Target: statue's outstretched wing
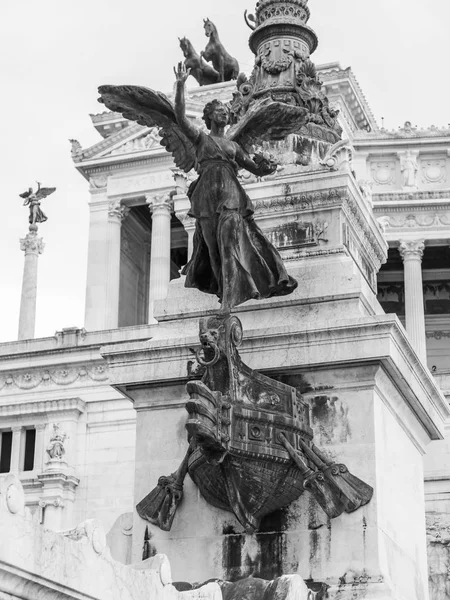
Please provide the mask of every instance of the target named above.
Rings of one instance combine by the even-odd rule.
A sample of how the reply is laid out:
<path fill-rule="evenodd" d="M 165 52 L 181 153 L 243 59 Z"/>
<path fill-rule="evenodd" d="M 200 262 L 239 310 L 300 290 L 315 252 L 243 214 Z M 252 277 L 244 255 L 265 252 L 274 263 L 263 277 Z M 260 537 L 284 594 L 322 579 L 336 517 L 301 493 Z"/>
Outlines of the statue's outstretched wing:
<path fill-rule="evenodd" d="M 168 98 L 163 94 L 144 87 L 134 86 L 119 86 L 105 85 L 98 88 L 100 95 L 99 101 L 112 111 L 121 113 L 125 118 L 136 122 L 142 125 L 151 127 L 158 126 L 162 138 L 160 142 L 172 155 L 177 166 L 186 172 L 197 168 L 197 164 L 195 150 L 193 145 L 180 128 L 177 123 L 173 106 Z"/>
<path fill-rule="evenodd" d="M 49 187 L 47 188 L 39 188 L 39 189 L 36 193 L 36 200 L 40 200 L 48 196 L 56 191 L 56 187 Z"/>
<path fill-rule="evenodd" d="M 29 197 L 32 192 L 29 190 L 21 194 L 19 194 L 19 197 L 26 199 Z"/>

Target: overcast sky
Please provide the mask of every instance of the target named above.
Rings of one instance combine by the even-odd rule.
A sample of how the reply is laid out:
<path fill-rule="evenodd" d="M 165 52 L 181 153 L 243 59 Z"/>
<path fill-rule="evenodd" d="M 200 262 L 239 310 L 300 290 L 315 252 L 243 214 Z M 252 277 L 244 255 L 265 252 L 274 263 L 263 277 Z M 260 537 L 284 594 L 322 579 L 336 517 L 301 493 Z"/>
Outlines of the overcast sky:
<path fill-rule="evenodd" d="M 97 100 L 96 86 L 107 83 L 143 85 L 164 91 L 171 91 L 173 78 L 172 66 L 181 58 L 177 37 L 187 35 L 199 51 L 206 45 L 201 19 L 208 17 L 216 23 L 225 46 L 240 61 L 241 69 L 250 72 L 253 60 L 247 44 L 249 31 L 242 18 L 244 9 L 254 10 L 251 1 L 172 0 L 168 2 L 148 0 L 0 0 L 1 147 L 3 228 L 0 235 L 1 281 L 0 341 L 16 340 L 24 254 L 19 250 L 19 238 L 26 234 L 28 212 L 18 195 L 39 180 L 46 186 L 56 186 L 58 190 L 41 205 L 50 219 L 39 228 L 47 247 L 39 260 L 39 278 L 36 337 L 50 336 L 64 327 L 83 326 L 88 230 L 88 183 L 73 169 L 68 138 L 77 138 L 85 148 L 100 140 L 90 121 L 89 113 L 102 112 Z M 309 23 L 319 35 L 319 48 L 312 58 L 318 64 L 339 61 L 343 67 L 351 66 L 378 121 L 385 117 L 385 127 L 396 128 L 408 120 L 421 126 L 447 125 L 450 120 L 448 58 L 450 0 L 309 0 L 312 16 Z"/>

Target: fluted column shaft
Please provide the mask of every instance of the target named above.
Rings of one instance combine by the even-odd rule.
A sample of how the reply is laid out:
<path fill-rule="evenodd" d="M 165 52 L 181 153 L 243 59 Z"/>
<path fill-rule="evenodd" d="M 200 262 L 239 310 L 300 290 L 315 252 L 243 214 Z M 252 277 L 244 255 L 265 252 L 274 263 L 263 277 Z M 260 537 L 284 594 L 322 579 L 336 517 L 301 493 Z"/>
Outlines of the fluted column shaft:
<path fill-rule="evenodd" d="M 43 468 L 44 448 L 44 437 L 46 425 L 44 423 L 36 424 L 36 436 L 35 449 L 34 470 L 41 472 Z"/>
<path fill-rule="evenodd" d="M 10 472 L 18 473 L 20 470 L 20 457 L 21 441 L 22 427 L 18 426 L 12 428 L 13 435 L 12 438 L 11 461 L 10 464 Z"/>
<path fill-rule="evenodd" d="M 106 292 L 105 315 L 105 329 L 114 329 L 118 327 L 119 313 L 120 270 L 121 240 L 121 223 L 128 213 L 129 209 L 121 205 L 121 201 L 114 201 L 109 204 L 106 236 L 107 240 L 107 257 Z"/>
<path fill-rule="evenodd" d="M 20 242 L 21 250 L 25 252 L 25 257 L 24 266 L 19 320 L 18 339 L 21 340 L 34 338 L 35 332 L 36 307 L 37 293 L 38 258 L 44 249 L 43 239 L 37 236 L 37 230 L 31 230 L 31 225 L 30 232 Z"/>
<path fill-rule="evenodd" d="M 406 329 L 410 340 L 419 357 L 420 357 L 426 365 L 426 340 L 422 274 L 422 259 L 425 246 L 423 240 L 415 241 L 400 241 L 399 250 L 404 263 Z"/>
<path fill-rule="evenodd" d="M 170 257 L 171 235 L 171 221 L 172 203 L 169 195 L 164 196 L 147 197 L 147 201 L 152 214 L 152 225 L 151 244 L 150 267 L 149 300 L 149 320 L 153 321 L 153 301 L 166 298 L 170 279 Z"/>

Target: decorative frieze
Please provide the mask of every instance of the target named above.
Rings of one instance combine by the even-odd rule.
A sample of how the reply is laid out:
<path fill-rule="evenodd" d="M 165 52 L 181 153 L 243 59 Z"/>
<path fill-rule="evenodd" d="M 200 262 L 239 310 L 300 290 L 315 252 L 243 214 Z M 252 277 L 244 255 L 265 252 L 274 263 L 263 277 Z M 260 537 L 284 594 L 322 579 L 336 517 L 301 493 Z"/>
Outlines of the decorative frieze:
<path fill-rule="evenodd" d="M 24 417 L 30 417 L 30 415 L 47 415 L 50 413 L 65 413 L 69 412 L 79 414 L 84 413 L 85 409 L 85 402 L 79 398 L 62 398 L 57 400 L 50 400 L 26 402 L 17 403 L 0 406 L 0 417 L 4 419 L 11 417 L 19 421 Z M 18 424 L 13 430 L 21 431 L 23 426 Z M 36 430 L 46 426 L 42 423 L 37 423 Z"/>
<path fill-rule="evenodd" d="M 6 392 L 16 387 L 20 389 L 27 390 L 33 389 L 41 385 L 48 386 L 68 386 L 77 382 L 89 381 L 102 382 L 107 381 L 109 378 L 107 365 L 102 364 L 85 366 L 57 368 L 40 370 L 34 370 L 14 372 L 0 376 L 0 392 Z"/>
<path fill-rule="evenodd" d="M 450 199 L 450 192 L 447 190 L 437 190 L 435 191 L 419 191 L 397 192 L 380 193 L 380 192 L 375 193 L 373 197 L 375 204 L 378 202 L 400 202 L 411 201 L 418 202 L 443 199 L 448 200 Z"/>
<path fill-rule="evenodd" d="M 439 214 L 437 212 L 432 215 L 411 213 L 404 215 L 386 215 L 381 218 L 383 218 L 385 227 L 400 229 L 407 228 L 441 228 L 443 227 L 448 228 L 450 225 L 450 213 Z"/>

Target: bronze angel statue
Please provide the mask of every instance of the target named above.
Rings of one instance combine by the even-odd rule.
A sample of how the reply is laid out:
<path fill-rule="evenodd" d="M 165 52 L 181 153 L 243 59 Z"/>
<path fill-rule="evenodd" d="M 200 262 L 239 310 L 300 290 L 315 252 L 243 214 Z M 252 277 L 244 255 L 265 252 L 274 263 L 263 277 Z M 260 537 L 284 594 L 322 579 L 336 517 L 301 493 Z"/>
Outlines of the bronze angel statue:
<path fill-rule="evenodd" d="M 143 87 L 103 85 L 99 89 L 100 101 L 113 111 L 122 113 L 124 117 L 143 125 L 160 127 L 161 143 L 173 156 L 177 166 L 187 172 L 194 168 L 200 176 L 190 186 L 188 193 L 191 205 L 189 214 L 196 219 L 193 254 L 183 271 L 186 276 L 185 287 L 196 288 L 203 292 L 217 295 L 225 312 L 250 299 L 261 299 L 292 293 L 298 283 L 288 275 L 278 251 L 266 238 L 254 220 L 252 203 L 236 176 L 240 167 L 258 176 L 268 175 L 276 171 L 277 165 L 260 154 L 251 158 L 237 139 L 229 138 L 225 131 L 230 119 L 229 107 L 217 99 L 205 105 L 203 117 L 209 134 L 196 126 L 187 118 L 185 108 L 185 83 L 190 73 L 180 62 L 175 72 L 176 80 L 175 106 L 163 94 Z"/>
<path fill-rule="evenodd" d="M 55 192 L 56 188 L 55 187 L 47 188 L 41 188 L 41 183 L 37 181 L 38 189 L 34 193 L 33 188 L 29 188 L 26 192 L 18 195 L 24 199 L 23 205 L 29 207 L 30 214 L 29 215 L 29 222 L 30 226 L 34 226 L 38 223 L 46 222 L 47 217 L 40 207 L 40 201 Z"/>

